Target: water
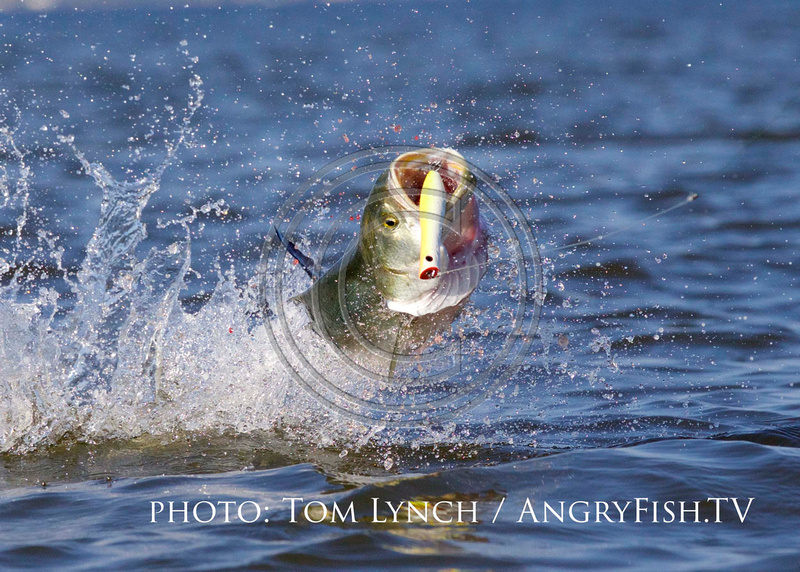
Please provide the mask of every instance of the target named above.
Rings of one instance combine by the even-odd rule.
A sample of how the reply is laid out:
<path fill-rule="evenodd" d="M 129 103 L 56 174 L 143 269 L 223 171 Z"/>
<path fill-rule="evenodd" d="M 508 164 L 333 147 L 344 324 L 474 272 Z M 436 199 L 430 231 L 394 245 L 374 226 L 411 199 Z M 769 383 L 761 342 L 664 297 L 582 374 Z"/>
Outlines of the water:
<path fill-rule="evenodd" d="M 92 9 L 40 4 L 42 12 L 0 3 L 0 562 L 3 566 L 217 568 L 234 566 L 641 567 L 657 562 L 672 568 L 797 569 L 800 324 L 795 310 L 800 219 L 794 206 L 800 176 L 799 11 L 793 3 L 699 5 L 508 3 L 501 11 L 487 2 L 451 7 L 440 3 L 111 7 Z M 352 420 L 317 402 L 294 384 L 270 346 L 257 296 L 259 255 L 275 211 L 297 186 L 337 157 L 376 145 L 449 145 L 496 178 L 531 221 L 542 251 L 546 296 L 539 331 L 521 370 L 473 411 L 419 428 L 400 429 Z M 478 524 L 374 523 L 370 500 L 478 502 Z M 624 523 L 578 519 L 534 523 L 529 513 L 518 523 L 527 499 L 541 522 L 545 503 L 660 501 L 657 523 L 649 511 L 637 524 L 629 511 Z M 251 525 L 238 519 L 170 524 L 162 513 L 151 523 L 153 502 L 249 501 L 271 508 Z M 496 299 L 510 288 L 505 265 L 489 272 L 464 320 L 487 335 L 472 338 L 474 351 L 497 343 L 507 329 Z M 286 496 L 349 505 L 358 523 L 292 523 Z M 665 502 L 702 500 L 700 522 L 666 522 Z M 742 524 L 740 512 L 727 501 L 716 524 L 712 497 L 755 498 Z M 640 221 L 698 192 L 700 198 L 662 217 Z M 321 221 L 347 201 L 319 207 Z M 575 248 L 561 247 L 605 234 L 608 238 Z"/>

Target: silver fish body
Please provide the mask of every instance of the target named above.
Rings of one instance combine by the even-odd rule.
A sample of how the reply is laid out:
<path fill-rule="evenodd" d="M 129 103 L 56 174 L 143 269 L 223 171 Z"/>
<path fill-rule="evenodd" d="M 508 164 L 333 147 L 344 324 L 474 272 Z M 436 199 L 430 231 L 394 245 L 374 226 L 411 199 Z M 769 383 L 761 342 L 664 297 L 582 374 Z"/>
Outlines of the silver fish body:
<path fill-rule="evenodd" d="M 464 303 L 477 286 L 486 269 L 486 235 L 474 193 L 475 178 L 462 156 L 455 151 L 444 149 L 426 149 L 407 153 L 396 158 L 375 183 L 362 216 L 357 246 L 347 253 L 310 288 L 298 297 L 310 312 L 314 329 L 355 362 L 382 376 L 392 377 L 399 356 L 408 356 L 423 349 L 433 336 L 448 329 Z"/>

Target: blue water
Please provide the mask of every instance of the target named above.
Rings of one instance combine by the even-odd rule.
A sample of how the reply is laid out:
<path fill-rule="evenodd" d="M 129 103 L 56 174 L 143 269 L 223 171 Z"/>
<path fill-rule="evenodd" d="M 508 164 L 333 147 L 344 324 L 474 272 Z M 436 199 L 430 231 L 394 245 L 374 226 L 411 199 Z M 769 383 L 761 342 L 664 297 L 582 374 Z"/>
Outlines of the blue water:
<path fill-rule="evenodd" d="M 800 213 L 795 205 L 800 182 L 800 8 L 795 3 L 226 3 L 221 6 L 0 4 L 0 566 L 98 568 L 375 567 L 453 568 L 546 567 L 641 568 L 659 564 L 670 569 L 798 569 L 800 512 L 800 321 L 796 312 Z M 538 334 L 515 377 L 471 411 L 427 427 L 393 428 L 351 419 L 317 402 L 295 385 L 271 348 L 257 299 L 259 258 L 273 216 L 282 203 L 308 176 L 347 153 L 383 145 L 451 146 L 492 176 L 515 200 L 530 222 L 541 249 L 546 293 Z M 479 523 L 375 523 L 370 501 L 477 501 Z M 568 518 L 537 523 L 529 515 L 520 522 L 527 498 L 541 522 L 544 502 L 660 502 L 658 521 L 634 522 L 633 507 L 623 523 Z M 258 522 L 170 522 L 151 503 L 251 501 L 270 507 Z M 509 288 L 504 269 L 490 270 L 466 313 L 490 347 L 507 331 L 496 299 Z M 354 506 L 355 524 L 292 522 L 286 496 Z M 663 506 L 700 501 L 700 522 L 668 522 Z M 754 499 L 743 521 L 731 501 L 723 504 L 716 523 L 712 497 Z M 347 205 L 348 196 L 318 209 L 319 226 Z M 697 194 L 700 197 L 667 214 L 646 219 Z M 608 238 L 562 248 L 601 235 Z"/>

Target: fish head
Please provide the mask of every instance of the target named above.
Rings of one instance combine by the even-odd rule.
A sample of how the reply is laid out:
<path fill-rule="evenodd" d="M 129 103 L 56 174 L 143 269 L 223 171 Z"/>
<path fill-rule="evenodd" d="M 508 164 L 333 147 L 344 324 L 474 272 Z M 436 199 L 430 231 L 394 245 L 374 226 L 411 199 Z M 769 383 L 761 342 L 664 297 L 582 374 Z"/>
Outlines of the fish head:
<path fill-rule="evenodd" d="M 411 302 L 436 289 L 454 256 L 468 242 L 474 240 L 478 233 L 479 220 L 476 201 L 474 196 L 475 178 L 463 157 L 452 149 L 431 149 L 410 151 L 396 158 L 378 179 L 370 195 L 362 218 L 359 248 L 375 280 L 375 285 L 385 299 L 400 302 Z"/>

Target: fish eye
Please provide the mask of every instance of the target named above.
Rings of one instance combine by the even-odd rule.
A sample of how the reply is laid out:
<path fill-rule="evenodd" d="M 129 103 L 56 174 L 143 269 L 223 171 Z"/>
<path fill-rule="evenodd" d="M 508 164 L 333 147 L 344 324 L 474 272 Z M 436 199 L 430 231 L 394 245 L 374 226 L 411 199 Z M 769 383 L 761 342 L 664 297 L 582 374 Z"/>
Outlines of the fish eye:
<path fill-rule="evenodd" d="M 390 228 L 395 228 L 398 223 L 397 219 L 391 216 L 389 216 L 384 219 L 383 223 L 385 227 Z"/>

